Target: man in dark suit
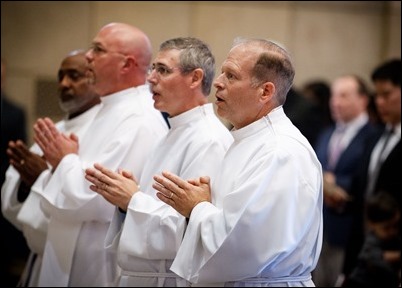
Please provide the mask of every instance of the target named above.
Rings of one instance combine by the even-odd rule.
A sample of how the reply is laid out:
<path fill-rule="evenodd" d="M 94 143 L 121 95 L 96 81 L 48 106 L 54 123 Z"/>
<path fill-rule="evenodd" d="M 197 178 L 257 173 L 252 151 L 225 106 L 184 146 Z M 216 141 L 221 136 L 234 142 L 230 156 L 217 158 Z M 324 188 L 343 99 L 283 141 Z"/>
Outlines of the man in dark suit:
<path fill-rule="evenodd" d="M 344 274 L 347 276 L 356 265 L 357 261 L 357 256 L 361 249 L 363 241 L 365 236 L 363 215 L 362 211 L 365 204 L 365 199 L 381 191 L 385 191 L 394 196 L 400 206 L 402 186 L 402 178 L 400 177 L 401 165 L 401 70 L 401 59 L 396 59 L 385 62 L 374 70 L 371 77 L 375 87 L 375 102 L 380 118 L 385 124 L 383 133 L 373 141 L 372 145 L 369 145 L 361 164 L 361 170 L 353 182 L 352 188 L 359 207 L 355 210 L 357 214 L 353 226 L 353 233 L 350 238 L 346 253 L 344 265 Z"/>
<path fill-rule="evenodd" d="M 331 85 L 330 107 L 331 115 L 335 123 L 320 134 L 315 146 L 315 150 L 323 168 L 324 176 L 324 195 L 323 218 L 324 223 L 323 246 L 319 261 L 313 275 L 316 286 L 335 286 L 338 277 L 341 273 L 347 240 L 351 231 L 351 225 L 353 221 L 352 209 L 354 202 L 351 192 L 351 184 L 353 176 L 357 169 L 362 157 L 362 152 L 368 140 L 372 138 L 376 132 L 376 127 L 369 120 L 367 109 L 369 101 L 369 94 L 367 86 L 362 79 L 354 75 L 344 75 L 334 80 Z"/>
<path fill-rule="evenodd" d="M 29 251 L 22 233 L 19 231 L 4 218 L 1 213 L 0 222 L 0 227 L 2 235 L 0 244 L 2 248 L 2 270 L 1 268 L 0 278 L 5 285 L 14 286 L 16 285 L 19 278 L 28 255 Z M 2 58 L 1 69 L 1 186 L 5 179 L 5 174 L 9 164 L 9 159 L 6 151 L 8 146 L 8 142 L 12 140 L 14 141 L 20 139 L 26 142 L 26 122 L 25 111 L 20 107 L 13 103 L 4 95 L 5 75 L 5 64 Z"/>
<path fill-rule="evenodd" d="M 6 67 L 4 62 L 2 58 L 1 63 L 1 185 L 3 184 L 5 177 L 5 173 L 9 165 L 8 157 L 6 151 L 8 144 L 9 140 L 15 140 L 20 139 L 26 142 L 26 121 L 25 112 L 23 109 L 12 102 L 6 97 L 4 92 Z"/>

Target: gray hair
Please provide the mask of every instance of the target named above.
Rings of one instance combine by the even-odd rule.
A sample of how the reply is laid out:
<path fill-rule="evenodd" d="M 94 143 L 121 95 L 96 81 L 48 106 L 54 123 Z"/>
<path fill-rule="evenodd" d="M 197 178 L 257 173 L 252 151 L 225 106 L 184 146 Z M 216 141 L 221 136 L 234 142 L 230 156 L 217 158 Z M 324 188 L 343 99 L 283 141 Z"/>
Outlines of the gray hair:
<path fill-rule="evenodd" d="M 176 38 L 170 39 L 161 44 L 159 50 L 162 51 L 176 49 L 181 51 L 179 59 L 179 67 L 182 73 L 186 74 L 191 72 L 198 68 L 202 69 L 204 73 L 204 76 L 202 80 L 202 91 L 205 96 L 208 96 L 211 90 L 212 82 L 214 78 L 215 74 L 215 59 L 210 49 L 207 44 L 200 40 L 196 38 L 190 37 L 180 37 Z"/>
<path fill-rule="evenodd" d="M 289 53 L 282 47 L 273 41 L 262 39 L 253 39 L 241 38 L 239 37 L 234 40 L 233 46 L 244 45 L 257 47 L 261 48 L 262 51 L 258 57 L 256 62 L 252 70 L 252 82 L 255 87 L 265 82 L 271 82 L 275 85 L 276 91 L 276 98 L 279 104 L 283 105 L 286 100 L 286 96 L 293 84 L 293 80 L 295 75 L 295 71 Z"/>
<path fill-rule="evenodd" d="M 66 57 L 74 56 L 80 54 L 85 54 L 86 52 L 86 50 L 79 48 L 80 49 L 76 49 L 69 52 Z"/>

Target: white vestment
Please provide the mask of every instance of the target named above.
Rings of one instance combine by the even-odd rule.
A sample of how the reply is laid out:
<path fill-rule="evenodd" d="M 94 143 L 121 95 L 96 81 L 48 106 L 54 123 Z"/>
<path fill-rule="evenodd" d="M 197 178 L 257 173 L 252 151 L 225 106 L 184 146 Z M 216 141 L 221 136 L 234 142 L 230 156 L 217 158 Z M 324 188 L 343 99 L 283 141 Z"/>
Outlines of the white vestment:
<path fill-rule="evenodd" d="M 2 210 L 7 219 L 22 231 L 31 253 L 20 280 L 20 284 L 35 288 L 38 284 L 38 280 L 43 251 L 46 239 L 48 220 L 40 207 L 40 201 L 43 188 L 46 184 L 51 176 L 50 168 L 42 172 L 32 186 L 29 195 L 23 203 L 17 200 L 19 186 L 21 182 L 20 175 L 14 167 L 10 166 L 6 173 L 6 180 L 2 187 Z M 68 134 L 73 133 L 80 137 L 82 137 L 93 120 L 101 105 L 96 105 L 80 115 L 72 119 L 64 119 L 56 123 L 56 126 L 59 131 Z M 29 149 L 35 153 L 41 155 L 44 154 L 36 143 Z"/>
<path fill-rule="evenodd" d="M 135 88 L 127 89 L 101 98 L 102 106 L 84 137 L 79 142 L 79 155 L 69 154 L 62 159 L 42 194 L 41 207 L 50 218 L 39 282 L 39 286 L 110 286 L 115 279 L 117 266 L 114 254 L 104 248 L 105 236 L 114 211 L 114 206 L 108 202 L 100 195 L 88 189 L 91 184 L 85 178 L 85 169 L 91 167 L 97 162 L 114 171 L 120 168 L 131 170 L 135 178 L 139 176 L 145 161 L 154 145 L 167 133 L 168 128 L 160 112 L 154 109 L 149 87 L 145 85 Z"/>
<path fill-rule="evenodd" d="M 193 179 L 207 175 L 213 178 L 216 174 L 226 151 L 233 141 L 232 137 L 229 131 L 215 115 L 212 104 L 210 103 L 195 108 L 169 119 L 171 128 L 167 136 L 159 143 L 147 162 L 140 178 L 141 191 L 135 194 L 130 201 L 122 230 L 121 230 L 121 216 L 117 209 L 109 230 L 106 244 L 115 248 L 118 242 L 118 263 L 122 271 L 118 286 L 149 286 L 181 286 L 187 282 L 168 270 L 175 256 L 182 239 L 186 224 L 185 218 L 172 208 L 161 201 L 156 196 L 156 191 L 152 188 L 153 176 L 166 170 L 174 173 L 185 179 Z"/>
<path fill-rule="evenodd" d="M 202 202 L 193 209 L 183 240 L 171 268 L 173 272 L 197 285 L 253 286 L 312 286 L 311 272 L 315 267 L 320 253 L 322 242 L 322 173 L 321 166 L 314 151 L 306 139 L 284 114 L 281 106 L 261 119 L 247 126 L 232 132 L 234 143 L 229 149 L 219 170 L 220 174 L 212 183 L 212 203 Z"/>

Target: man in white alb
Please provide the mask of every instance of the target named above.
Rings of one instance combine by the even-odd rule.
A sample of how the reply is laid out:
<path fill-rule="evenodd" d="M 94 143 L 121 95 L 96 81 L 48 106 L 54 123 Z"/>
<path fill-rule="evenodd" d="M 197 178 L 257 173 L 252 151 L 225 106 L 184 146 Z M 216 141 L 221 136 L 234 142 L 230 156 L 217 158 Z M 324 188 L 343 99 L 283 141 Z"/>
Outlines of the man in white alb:
<path fill-rule="evenodd" d="M 2 214 L 23 233 L 31 252 L 19 282 L 19 286 L 33 287 L 38 285 L 38 280 L 47 231 L 48 218 L 42 211 L 40 207 L 40 201 L 43 188 L 51 176 L 51 168 L 42 157 L 42 150 L 35 144 L 29 149 L 21 140 L 10 142 L 8 150 L 11 165 L 6 172 L 6 180 L 2 187 Z M 65 118 L 56 124 L 57 129 L 64 133 L 75 133 L 79 138 L 83 136 L 100 108 L 100 98 L 95 92 L 87 74 L 88 70 L 88 64 L 83 50 L 76 50 L 69 53 L 63 60 L 58 71 L 59 97 L 59 106 L 66 114 Z"/>
<path fill-rule="evenodd" d="M 53 176 L 43 192 L 42 207 L 50 217 L 48 233 L 39 280 L 39 286 L 106 286 L 111 285 L 116 276 L 116 255 L 104 248 L 105 236 L 114 212 L 114 206 L 89 189 L 85 176 L 84 170 L 97 161 L 113 170 L 123 167 L 129 168 L 135 177 L 139 176 L 152 148 L 167 132 L 168 128 L 160 112 L 154 109 L 149 87 L 145 85 L 148 68 L 152 57 L 150 40 L 141 30 L 128 24 L 118 23 L 110 23 L 100 29 L 86 55 L 91 70 L 96 91 L 101 97 L 102 107 L 96 116 L 86 135 L 79 140 L 67 137 L 57 132 L 49 119 L 39 119 L 35 125 L 35 139 L 54 168 Z"/>
<path fill-rule="evenodd" d="M 322 173 L 321 166 L 310 144 L 284 113 L 282 106 L 293 81 L 294 71 L 289 55 L 285 50 L 271 41 L 255 39 L 246 39 L 236 43 L 229 53 L 215 82 L 218 114 L 228 120 L 234 127 L 232 132 L 234 142 L 227 152 L 219 170 L 219 175 L 214 179 L 205 174 L 196 179 L 183 179 L 168 171 L 154 177 L 155 181 L 154 188 L 158 190 L 157 197 L 190 219 L 183 239 L 170 270 L 196 285 L 257 286 L 313 286 L 311 275 L 319 257 L 322 241 Z"/>
<path fill-rule="evenodd" d="M 186 225 L 185 218 L 169 206 L 157 199 L 155 191 L 152 187 L 154 175 L 168 169 L 186 178 L 193 178 L 200 174 L 216 175 L 227 149 L 233 141 L 229 131 L 215 115 L 212 104 L 208 102 L 207 96 L 209 95 L 215 71 L 215 60 L 208 46 L 199 39 L 190 37 L 180 37 L 167 40 L 160 45 L 160 49 L 152 66 L 152 73 L 148 76 L 155 103 L 154 105 L 158 110 L 169 113 L 170 131 L 158 144 L 146 163 L 139 181 L 141 188 L 133 181 L 100 165 L 95 165 L 95 169 L 87 169 L 87 179 L 94 184 L 91 189 L 97 192 L 125 213 L 125 219 L 122 213 L 116 211 L 113 223 L 109 229 L 107 244 L 118 250 L 118 264 L 122 271 L 118 281 L 118 286 L 146 286 L 150 287 L 163 286 L 185 286 L 187 282 L 169 270 L 181 241 Z M 123 227 L 121 222 L 122 215 L 125 221 Z"/>

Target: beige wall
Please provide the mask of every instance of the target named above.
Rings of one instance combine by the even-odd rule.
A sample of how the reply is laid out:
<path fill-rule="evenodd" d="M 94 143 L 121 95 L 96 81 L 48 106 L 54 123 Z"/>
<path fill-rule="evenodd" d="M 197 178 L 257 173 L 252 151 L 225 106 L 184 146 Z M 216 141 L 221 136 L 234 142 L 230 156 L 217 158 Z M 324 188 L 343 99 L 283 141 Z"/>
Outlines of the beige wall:
<path fill-rule="evenodd" d="M 56 1 L 52 2 L 36 1 L 17 2 L 1 1 L 1 46 L 2 56 L 7 62 L 7 91 L 10 97 L 25 107 L 28 113 L 30 128 L 38 115 L 36 106 L 37 80 L 55 81 L 59 62 L 66 53 L 74 49 L 88 47 L 99 28 L 107 23 L 116 21 L 129 23 L 141 28 L 150 36 L 155 52 L 161 42 L 169 38 L 179 36 L 196 36 L 209 43 L 216 57 L 218 71 L 231 45 L 233 39 L 237 36 L 268 38 L 283 44 L 292 53 L 296 69 L 295 87 L 299 87 L 308 80 L 319 78 L 330 81 L 339 74 L 354 73 L 360 75 L 369 82 L 370 73 L 375 66 L 387 59 L 401 56 L 401 1 L 338 1 L 330 2 L 302 1 L 266 1 L 244 2 L 214 1 L 172 1 L 168 2 L 150 1 L 132 1 L 128 2 L 104 1 Z M 213 90 L 209 99 L 214 102 Z M 40 105 L 48 105 L 43 101 L 39 101 Z"/>

